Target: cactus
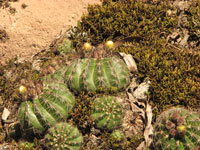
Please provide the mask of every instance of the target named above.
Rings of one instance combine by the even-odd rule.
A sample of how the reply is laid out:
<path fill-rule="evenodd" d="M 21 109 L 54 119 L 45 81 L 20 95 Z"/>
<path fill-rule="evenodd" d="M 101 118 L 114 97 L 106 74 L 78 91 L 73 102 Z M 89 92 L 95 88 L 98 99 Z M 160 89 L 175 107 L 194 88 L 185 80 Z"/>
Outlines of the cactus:
<path fill-rule="evenodd" d="M 98 128 L 109 130 L 112 130 L 119 127 L 121 124 L 123 116 L 123 113 L 121 103 L 121 99 L 117 97 L 111 96 L 101 96 L 103 97 L 99 97 L 94 100 L 94 103 L 92 107 L 91 117 L 95 122 Z"/>
<path fill-rule="evenodd" d="M 58 51 L 62 53 L 62 52 L 66 54 L 72 51 L 73 48 L 72 43 L 68 38 L 64 38 L 62 42 L 63 43 L 58 44 L 57 49 Z"/>
<path fill-rule="evenodd" d="M 156 125 L 155 123 L 154 146 L 157 149 L 169 150 L 167 149 L 174 150 L 191 150 L 200 149 L 200 120 L 199 116 L 195 112 L 191 112 L 186 109 L 182 108 L 172 108 L 167 111 L 162 113 L 158 119 Z"/>
<path fill-rule="evenodd" d="M 118 130 L 114 130 L 111 134 L 111 139 L 114 141 L 119 141 L 117 142 L 123 141 L 125 137 L 123 132 L 122 131 L 117 129 Z"/>
<path fill-rule="evenodd" d="M 43 85 L 43 92 L 39 97 L 34 99 L 33 102 L 29 101 L 26 101 L 22 103 L 19 110 L 19 114 L 18 114 L 21 125 L 24 129 L 28 129 L 33 128 L 33 131 L 37 133 L 41 133 L 59 121 L 60 121 L 67 118 L 69 113 L 73 107 L 75 103 L 75 101 L 74 97 L 68 89 L 64 83 L 63 80 L 62 72 L 59 71 L 53 74 L 51 74 L 44 78 Z"/>
<path fill-rule="evenodd" d="M 48 132 L 45 136 L 46 145 L 49 149 L 56 150 L 54 149 L 65 150 L 78 150 L 82 147 L 81 146 L 83 139 L 81 134 L 76 127 L 69 123 L 64 123 L 62 122 L 57 124 L 53 127 L 49 128 Z"/>
<path fill-rule="evenodd" d="M 124 89 L 130 82 L 130 74 L 128 69 L 125 63 L 121 59 L 114 56 L 113 57 L 109 57 L 98 59 L 92 58 L 78 59 L 71 63 L 71 64 L 68 68 L 65 74 L 65 81 L 70 89 L 77 93 L 80 93 L 80 91 L 91 91 L 95 92 L 99 90 L 99 89 L 110 90 L 114 88 L 118 90 Z"/>
<path fill-rule="evenodd" d="M 34 148 L 36 147 L 35 144 L 36 143 L 33 143 L 25 141 L 20 141 L 19 143 L 18 150 L 35 150 L 38 148 Z"/>

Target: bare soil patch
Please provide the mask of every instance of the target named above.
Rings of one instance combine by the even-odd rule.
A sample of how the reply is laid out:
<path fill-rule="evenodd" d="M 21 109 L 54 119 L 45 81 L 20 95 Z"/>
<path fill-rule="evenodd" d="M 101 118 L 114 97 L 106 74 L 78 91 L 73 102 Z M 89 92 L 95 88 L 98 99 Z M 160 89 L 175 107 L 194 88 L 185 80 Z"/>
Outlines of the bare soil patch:
<path fill-rule="evenodd" d="M 0 8 L 0 62 L 4 64 L 6 60 L 7 60 L 16 56 L 23 57 L 28 60 L 30 57 L 46 47 L 48 47 L 51 42 L 59 35 L 64 32 L 72 26 L 76 25 L 82 14 L 87 12 L 87 8 L 88 4 L 101 4 L 100 0 L 64 0 L 60 1 L 56 0 L 19 0 L 16 2 L 11 2 L 8 4 L 12 7 Z"/>

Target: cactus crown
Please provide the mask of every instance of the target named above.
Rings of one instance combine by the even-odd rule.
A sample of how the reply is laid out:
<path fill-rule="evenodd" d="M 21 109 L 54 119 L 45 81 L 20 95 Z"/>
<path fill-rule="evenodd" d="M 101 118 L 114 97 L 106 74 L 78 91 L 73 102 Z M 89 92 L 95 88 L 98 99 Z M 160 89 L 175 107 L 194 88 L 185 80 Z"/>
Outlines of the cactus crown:
<path fill-rule="evenodd" d="M 57 149 L 64 150 L 78 150 L 82 147 L 81 146 L 83 139 L 81 134 L 76 127 L 69 123 L 64 123 L 62 122 L 57 124 L 53 127 L 49 128 L 48 132 L 45 136 L 45 140 L 48 148 L 52 149 L 53 150 Z"/>
<path fill-rule="evenodd" d="M 183 108 L 171 108 L 171 109 L 167 111 L 162 113 L 157 122 L 155 126 L 155 130 L 154 139 L 155 148 L 166 149 L 174 149 L 187 150 L 191 149 L 200 148 L 200 128 L 199 123 L 200 125 L 200 119 L 196 113 L 192 112 L 189 111 Z"/>
<path fill-rule="evenodd" d="M 103 97 L 99 97 L 94 100 L 94 103 L 92 107 L 92 111 L 91 116 L 92 118 L 95 122 L 98 128 L 109 130 L 112 130 L 119 127 L 121 124 L 123 116 L 123 112 L 121 104 L 121 99 L 117 98 L 119 97 L 109 96 L 101 96 Z"/>

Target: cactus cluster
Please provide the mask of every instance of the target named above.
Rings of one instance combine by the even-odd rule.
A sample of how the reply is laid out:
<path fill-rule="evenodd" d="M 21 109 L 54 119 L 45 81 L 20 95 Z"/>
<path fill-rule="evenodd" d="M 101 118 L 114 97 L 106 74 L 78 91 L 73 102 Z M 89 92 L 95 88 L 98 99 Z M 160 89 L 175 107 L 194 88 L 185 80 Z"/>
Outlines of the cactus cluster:
<path fill-rule="evenodd" d="M 34 132 L 38 133 L 42 133 L 44 131 L 48 128 L 56 124 L 57 122 L 67 118 L 69 113 L 73 107 L 75 103 L 75 99 L 63 81 L 62 71 L 59 70 L 53 74 L 51 74 L 44 78 L 43 85 L 43 93 L 36 98 L 32 101 L 26 101 L 21 103 L 18 114 L 21 125 L 23 129 L 30 129 L 32 128 Z"/>
<path fill-rule="evenodd" d="M 82 92 L 113 91 L 113 90 L 118 91 L 124 89 L 130 82 L 130 73 L 127 66 L 120 58 L 113 56 L 114 57 L 96 58 L 91 58 L 77 59 L 72 62 L 68 67 L 62 67 L 57 71 L 48 75 L 43 78 L 42 92 L 35 98 L 31 101 L 26 101 L 22 102 L 20 106 L 18 115 L 22 128 L 26 130 L 41 134 L 46 132 L 48 128 L 48 131 L 45 137 L 47 146 L 50 149 L 63 149 L 76 150 L 80 149 L 82 142 L 82 136 L 79 132 L 77 128 L 72 125 L 68 123 L 62 123 L 63 120 L 67 119 L 69 113 L 72 109 L 75 103 L 75 98 L 70 90 L 74 93 L 78 94 Z M 111 131 L 117 128 L 121 125 L 123 116 L 123 112 L 122 108 L 121 99 L 117 97 L 111 96 L 103 96 L 95 99 L 92 108 L 91 118 L 93 119 L 97 126 L 99 128 Z"/>
<path fill-rule="evenodd" d="M 121 124 L 123 116 L 123 111 L 121 101 L 121 99 L 117 97 L 111 96 L 103 96 L 101 97 L 97 97 L 94 101 L 94 103 L 92 107 L 91 117 L 94 121 L 95 122 L 97 127 L 102 129 L 111 130 L 116 129 L 114 128 L 119 128 Z"/>
<path fill-rule="evenodd" d="M 68 123 L 61 122 L 61 123 L 56 124 L 55 126 L 48 129 L 48 133 L 45 136 L 46 145 L 49 149 L 54 150 L 58 150 L 56 149 L 63 150 L 78 150 L 82 147 L 81 146 L 83 139 L 81 134 L 78 130 L 76 126 L 75 128 L 72 124 Z"/>
<path fill-rule="evenodd" d="M 109 57 L 98 59 L 92 58 L 78 59 L 72 62 L 70 66 L 68 68 L 65 74 L 65 81 L 70 89 L 75 92 L 78 93 L 82 91 L 87 91 L 85 92 L 91 91 L 95 92 L 101 89 L 110 91 L 109 90 L 113 89 L 120 90 L 125 88 L 130 82 L 130 74 L 128 69 L 125 63 L 121 59 L 114 56 L 113 57 Z"/>
<path fill-rule="evenodd" d="M 200 149 L 200 120 L 199 116 L 195 112 L 191 112 L 183 108 L 172 108 L 167 111 L 162 113 L 158 119 L 156 125 L 155 123 L 154 145 L 155 149 L 159 149 L 168 150 L 168 149 L 175 150 L 191 150 Z"/>

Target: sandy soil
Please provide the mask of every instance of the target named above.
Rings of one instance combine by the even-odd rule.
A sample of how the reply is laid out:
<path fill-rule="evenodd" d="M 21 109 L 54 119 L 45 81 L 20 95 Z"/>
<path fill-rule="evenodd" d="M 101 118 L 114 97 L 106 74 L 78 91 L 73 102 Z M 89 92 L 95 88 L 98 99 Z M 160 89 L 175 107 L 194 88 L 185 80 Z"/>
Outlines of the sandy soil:
<path fill-rule="evenodd" d="M 5 42 L 0 41 L 0 62 L 3 63 L 7 60 L 15 56 L 23 57 L 29 59 L 30 57 L 46 47 L 50 46 L 49 45 L 60 33 L 65 31 L 71 27 L 69 26 L 74 26 L 80 18 L 82 14 L 87 12 L 87 8 L 88 4 L 101 4 L 100 0 L 18 0 L 20 1 L 11 3 L 12 7 L 16 8 L 16 13 L 14 14 L 9 13 L 8 9 L 0 9 L 0 29 L 4 29 L 7 33 L 10 39 Z M 22 8 L 22 4 L 26 4 L 27 6 L 26 8 Z"/>

